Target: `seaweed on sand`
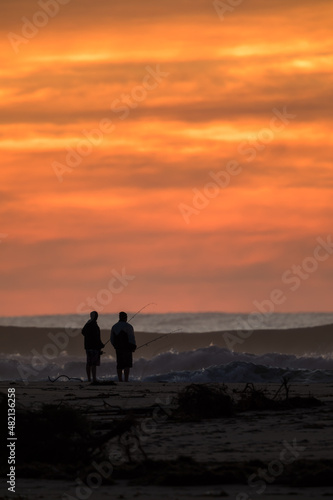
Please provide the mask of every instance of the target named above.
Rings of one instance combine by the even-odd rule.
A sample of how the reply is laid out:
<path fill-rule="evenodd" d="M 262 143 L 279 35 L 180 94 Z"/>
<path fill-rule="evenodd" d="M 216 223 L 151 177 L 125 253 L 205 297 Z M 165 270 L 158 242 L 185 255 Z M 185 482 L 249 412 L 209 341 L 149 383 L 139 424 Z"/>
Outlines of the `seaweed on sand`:
<path fill-rule="evenodd" d="M 256 389 L 253 384 L 248 383 L 242 391 L 238 391 L 234 390 L 234 392 L 239 394 L 240 398 L 237 402 L 236 406 L 238 411 L 247 411 L 254 410 L 258 411 L 269 410 L 278 410 L 280 407 L 280 402 L 273 399 L 266 397 L 264 389 Z"/>
<path fill-rule="evenodd" d="M 279 411 L 288 410 L 296 408 L 310 408 L 323 405 L 321 401 L 311 396 L 307 397 L 294 396 L 289 398 L 289 391 L 290 387 L 284 379 L 282 384 L 285 388 L 286 392 L 286 397 L 282 399 L 276 399 L 276 395 L 272 398 L 267 396 L 265 389 L 257 389 L 252 383 L 248 383 L 243 390 L 233 390 L 234 397 L 230 395 L 228 387 L 223 384 L 219 385 L 193 384 L 187 386 L 179 393 L 175 402 L 177 406 L 173 411 L 171 417 L 178 420 L 198 420 L 206 418 L 211 418 L 230 417 L 240 412 L 249 411 Z"/>
<path fill-rule="evenodd" d="M 253 410 L 257 411 L 274 410 L 278 411 L 283 410 L 289 410 L 295 408 L 310 408 L 323 405 L 323 403 L 313 396 L 303 397 L 299 396 L 289 397 L 290 386 L 287 379 L 284 378 L 280 387 L 273 398 L 267 397 L 264 389 L 256 389 L 252 383 L 248 383 L 242 391 L 238 391 L 234 389 L 234 393 L 239 395 L 240 398 L 235 405 L 236 411 L 248 411 Z M 286 397 L 283 399 L 275 399 L 283 386 L 285 389 Z"/>
<path fill-rule="evenodd" d="M 215 418 L 227 416 L 232 416 L 234 413 L 234 403 L 231 397 L 227 392 L 226 386 L 207 386 L 203 384 L 191 384 L 178 394 L 177 402 L 178 406 L 174 411 L 172 415 L 174 418 L 188 420 L 186 419 L 195 420 L 205 418 Z"/>

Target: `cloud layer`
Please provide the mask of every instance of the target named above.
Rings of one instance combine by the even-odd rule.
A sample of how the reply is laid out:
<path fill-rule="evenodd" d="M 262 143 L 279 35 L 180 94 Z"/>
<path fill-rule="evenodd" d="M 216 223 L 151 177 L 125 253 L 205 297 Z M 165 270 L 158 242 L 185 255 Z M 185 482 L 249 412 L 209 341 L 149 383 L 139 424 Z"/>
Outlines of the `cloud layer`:
<path fill-rule="evenodd" d="M 79 303 L 107 288 L 112 270 L 124 270 L 135 278 L 100 309 L 106 312 L 139 308 L 144 302 L 156 302 L 158 311 L 205 310 L 252 311 L 254 301 L 267 299 L 275 288 L 283 289 L 287 297 L 283 304 L 275 304 L 275 311 L 330 310 L 332 255 L 317 264 L 294 292 L 281 278 L 293 266 L 308 266 L 319 237 L 327 238 L 331 234 L 332 206 L 332 137 L 333 95 L 331 22 L 333 11 L 332 2 L 244 1 L 221 16 L 212 2 L 180 0 L 165 2 L 147 1 L 110 2 L 102 0 L 93 5 L 88 0 L 50 1 L 13 0 L 7 3 L 0 21 L 1 45 L 1 80 L 0 149 L 2 154 L 0 224 L 0 315 L 76 312 Z"/>

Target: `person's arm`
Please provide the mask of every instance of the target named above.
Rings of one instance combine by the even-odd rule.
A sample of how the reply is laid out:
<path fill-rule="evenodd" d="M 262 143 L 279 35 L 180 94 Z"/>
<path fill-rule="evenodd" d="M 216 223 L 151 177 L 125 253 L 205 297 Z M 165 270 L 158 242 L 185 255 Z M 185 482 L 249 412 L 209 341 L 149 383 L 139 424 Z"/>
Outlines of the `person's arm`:
<path fill-rule="evenodd" d="M 102 343 L 101 338 L 100 329 L 98 325 L 97 326 L 98 336 L 100 347 L 99 345 L 99 349 L 101 349 L 105 346 L 103 342 Z"/>
<path fill-rule="evenodd" d="M 131 346 L 133 346 L 133 352 L 134 352 L 137 346 L 136 347 L 136 342 L 134 334 L 134 330 L 132 326 L 133 325 L 128 324 L 127 335 L 128 333 L 128 341 Z"/>

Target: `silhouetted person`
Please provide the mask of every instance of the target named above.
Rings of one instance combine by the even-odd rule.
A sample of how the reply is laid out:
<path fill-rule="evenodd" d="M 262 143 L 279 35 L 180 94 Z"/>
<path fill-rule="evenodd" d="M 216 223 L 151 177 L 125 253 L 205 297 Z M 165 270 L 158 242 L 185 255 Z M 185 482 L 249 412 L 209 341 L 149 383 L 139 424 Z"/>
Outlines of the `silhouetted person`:
<path fill-rule="evenodd" d="M 95 310 L 90 313 L 90 318 L 84 326 L 82 330 L 82 334 L 84 335 L 84 347 L 86 351 L 87 358 L 86 369 L 88 381 L 91 381 L 91 375 L 92 373 L 93 382 L 97 382 L 96 375 L 96 367 L 100 365 L 100 360 L 101 348 L 105 347 L 101 340 L 100 333 L 100 329 L 97 323 L 98 314 Z"/>
<path fill-rule="evenodd" d="M 133 358 L 132 354 L 136 349 L 136 342 L 133 327 L 127 321 L 127 314 L 124 312 L 119 312 L 119 321 L 115 324 L 113 326 L 111 330 L 111 335 L 110 339 L 112 344 L 116 351 L 117 361 L 117 369 L 118 381 L 123 381 L 122 373 L 124 370 L 124 378 L 125 382 L 128 382 L 130 369 L 133 364 Z"/>

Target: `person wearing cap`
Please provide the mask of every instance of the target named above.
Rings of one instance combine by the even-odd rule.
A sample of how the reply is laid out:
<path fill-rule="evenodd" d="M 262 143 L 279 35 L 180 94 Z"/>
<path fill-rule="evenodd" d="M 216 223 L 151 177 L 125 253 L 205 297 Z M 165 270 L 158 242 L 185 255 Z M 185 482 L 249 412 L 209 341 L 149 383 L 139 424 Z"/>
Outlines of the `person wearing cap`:
<path fill-rule="evenodd" d="M 123 382 L 123 371 L 124 373 L 124 378 L 125 382 L 128 382 L 130 369 L 133 365 L 133 357 L 132 353 L 136 350 L 136 342 L 133 327 L 127 321 L 127 314 L 124 312 L 119 312 L 119 321 L 112 326 L 110 340 L 116 351 L 118 381 Z"/>
<path fill-rule="evenodd" d="M 84 326 L 82 330 L 82 334 L 84 337 L 84 347 L 86 351 L 87 358 L 86 367 L 86 371 L 89 383 L 91 380 L 91 374 L 93 378 L 93 383 L 97 382 L 96 376 L 96 372 L 97 366 L 100 366 L 100 358 L 101 350 L 104 346 L 101 340 L 100 329 L 97 323 L 98 314 L 97 311 L 92 311 L 90 314 L 90 318 Z"/>

